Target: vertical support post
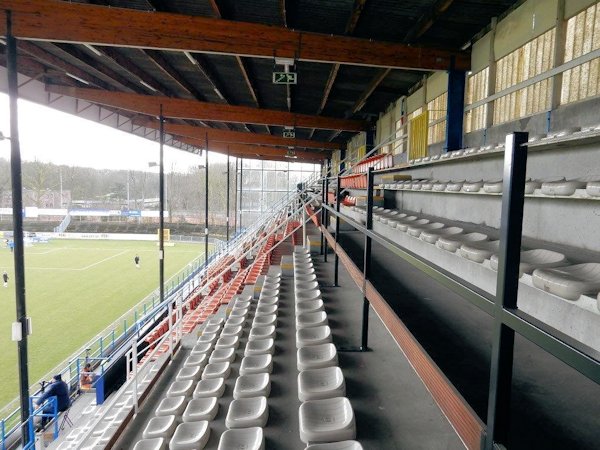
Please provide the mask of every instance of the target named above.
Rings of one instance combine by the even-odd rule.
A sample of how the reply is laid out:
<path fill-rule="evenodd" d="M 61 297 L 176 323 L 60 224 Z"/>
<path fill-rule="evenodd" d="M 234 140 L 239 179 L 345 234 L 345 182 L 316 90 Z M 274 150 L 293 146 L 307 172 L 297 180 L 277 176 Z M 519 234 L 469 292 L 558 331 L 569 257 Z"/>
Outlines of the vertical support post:
<path fill-rule="evenodd" d="M 322 206 L 321 211 L 321 225 L 324 225 L 325 222 L 324 219 L 325 210 L 324 205 L 326 205 L 325 179 L 324 177 L 321 184 L 322 184 L 321 188 L 322 188 L 321 202 Z M 320 255 L 323 255 L 325 251 L 325 243 L 324 234 L 325 233 L 321 232 L 320 241 Z"/>
<path fill-rule="evenodd" d="M 514 342 L 514 330 L 502 323 L 502 313 L 504 309 L 516 309 L 517 303 L 524 197 L 526 173 L 528 132 L 518 132 L 507 136 L 506 140 L 503 181 L 504 189 L 502 199 L 499 257 L 494 315 L 494 323 L 489 393 L 488 400 L 486 450 L 493 450 L 495 443 L 507 445 L 512 377 Z"/>
<path fill-rule="evenodd" d="M 302 215 L 301 213 L 302 221 L 302 233 L 303 245 L 302 245 L 304 249 L 307 249 L 307 237 L 306 220 L 307 222 L 306 205 L 301 197 L 300 201 L 302 209 Z"/>
<path fill-rule="evenodd" d="M 134 338 L 132 345 L 132 359 L 133 379 L 134 377 L 133 386 L 134 415 L 138 415 L 138 383 L 137 374 L 138 359 L 137 342 L 137 338 Z"/>
<path fill-rule="evenodd" d="M 237 232 L 237 215 L 238 213 L 237 208 L 238 200 L 237 202 L 238 190 L 238 159 L 236 156 L 235 165 L 235 186 L 234 207 L 234 234 L 238 233 Z"/>
<path fill-rule="evenodd" d="M 160 147 L 159 162 L 159 245 L 159 290 L 160 304 L 164 304 L 165 298 L 164 273 L 164 263 L 165 259 L 164 250 L 164 220 L 165 198 L 164 160 L 164 140 L 165 136 L 164 127 L 163 107 L 161 103 L 159 120 L 160 124 L 159 131 L 159 143 Z M 172 330 L 172 306 L 169 301 L 168 310 L 168 332 L 171 337 Z M 173 349 L 172 340 L 170 336 L 169 341 L 169 350 L 170 358 L 173 358 Z"/>
<path fill-rule="evenodd" d="M 565 45 L 567 30 L 567 22 L 565 19 L 565 0 L 558 0 L 557 4 L 556 19 L 556 33 L 554 43 L 554 67 L 558 67 L 564 63 Z M 557 109 L 560 105 L 562 92 L 563 76 L 562 72 L 552 77 L 552 88 L 550 109 L 551 111 Z"/>
<path fill-rule="evenodd" d="M 227 245 L 229 245 L 230 231 L 230 225 L 229 227 L 230 219 L 230 165 L 229 144 L 227 147 L 227 168 L 226 175 L 227 173 L 226 188 L 226 212 L 227 210 L 226 219 L 226 239 Z"/>
<path fill-rule="evenodd" d="M 363 306 L 361 342 L 360 351 L 368 351 L 368 336 L 369 312 L 370 304 L 366 296 L 366 283 L 370 276 L 372 239 L 367 235 L 365 235 L 363 269 Z M 366 223 L 367 230 L 371 230 L 373 226 L 373 197 L 374 175 L 373 168 L 369 167 L 367 174 L 367 200 Z"/>
<path fill-rule="evenodd" d="M 209 233 L 208 223 L 209 217 L 209 186 L 208 179 L 209 175 L 208 160 L 208 133 L 206 133 L 206 138 L 205 161 L 205 265 L 208 261 L 208 255 Z"/>
<path fill-rule="evenodd" d="M 497 66 L 495 55 L 495 50 L 494 46 L 495 42 L 497 23 L 497 18 L 493 17 L 491 21 L 490 29 L 490 38 L 488 60 L 488 81 L 486 97 L 489 97 L 495 93 L 495 85 Z M 494 122 L 495 101 L 487 103 L 485 107 L 486 109 L 485 133 L 487 136 L 487 130 L 493 126 Z M 484 146 L 488 141 L 484 141 Z"/>
<path fill-rule="evenodd" d="M 17 343 L 19 378 L 19 389 L 21 420 L 22 424 L 21 431 L 22 442 L 25 447 L 29 442 L 29 436 L 27 424 L 30 415 L 29 406 L 29 391 L 27 330 L 24 257 L 22 183 L 20 145 L 18 123 L 18 82 L 16 41 L 12 33 L 12 11 L 6 11 L 7 29 L 6 38 L 9 105 L 10 117 L 12 211 L 14 230 L 14 260 L 16 311 L 16 320 L 21 324 L 22 338 Z"/>
<path fill-rule="evenodd" d="M 104 357 L 103 356 L 104 347 L 103 342 L 103 338 L 104 337 L 100 336 L 99 342 L 100 358 Z"/>
<path fill-rule="evenodd" d="M 329 176 L 330 174 L 329 165 L 329 159 L 328 162 L 328 169 L 326 173 L 325 182 L 324 205 L 328 205 Z M 323 226 L 326 230 L 328 226 L 328 211 L 324 208 L 323 221 Z M 325 249 L 324 256 L 324 262 L 326 263 L 328 259 L 328 244 L 325 240 L 324 251 Z"/>
<path fill-rule="evenodd" d="M 448 71 L 448 87 L 446 125 L 446 134 L 445 151 L 450 151 L 457 150 L 462 148 L 465 86 L 465 71 L 455 69 L 455 61 L 453 56 L 450 69 Z"/>
<path fill-rule="evenodd" d="M 335 193 L 336 203 L 336 212 L 335 237 L 334 265 L 334 287 L 339 287 L 339 263 L 338 246 L 340 231 L 340 207 L 341 185 L 341 177 L 338 172 L 337 178 L 336 195 Z"/>
<path fill-rule="evenodd" d="M 240 191 L 239 198 L 239 228 L 241 231 L 242 227 L 242 217 L 243 201 L 242 203 L 243 197 L 243 158 L 241 158 L 240 161 L 240 186 L 239 193 Z"/>

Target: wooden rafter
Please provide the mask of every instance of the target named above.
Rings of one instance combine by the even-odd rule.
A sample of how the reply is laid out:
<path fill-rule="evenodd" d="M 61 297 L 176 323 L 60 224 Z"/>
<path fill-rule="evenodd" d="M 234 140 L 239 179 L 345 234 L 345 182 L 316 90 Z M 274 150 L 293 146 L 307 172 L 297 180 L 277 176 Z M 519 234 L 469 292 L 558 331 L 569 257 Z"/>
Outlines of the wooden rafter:
<path fill-rule="evenodd" d="M 454 0 L 438 0 L 434 5 L 430 7 L 426 13 L 421 16 L 417 22 L 407 33 L 404 39 L 404 43 L 413 43 L 429 30 L 437 18 L 450 8 Z"/>
<path fill-rule="evenodd" d="M 466 70 L 470 67 L 470 57 L 464 53 L 442 49 L 416 47 L 402 44 L 290 30 L 280 27 L 158 12 L 150 14 L 144 11 L 110 8 L 99 6 L 50 0 L 0 0 L 0 34 L 6 34 L 5 10 L 13 11 L 13 31 L 15 36 L 22 39 L 57 41 L 80 43 L 94 43 L 107 46 L 120 46 L 252 56 L 265 58 L 282 57 L 294 58 L 299 61 L 332 63 L 423 70 L 444 70 L 450 67 L 451 58 L 456 57 L 456 68 Z"/>
<path fill-rule="evenodd" d="M 185 125 L 174 124 L 166 122 L 164 126 L 167 133 L 199 139 L 203 139 L 207 136 L 210 142 L 254 144 L 277 146 L 291 146 L 295 147 L 328 150 L 335 150 L 340 148 L 340 145 L 335 143 L 300 139 L 291 139 L 265 134 L 213 129 L 210 128 Z M 140 125 L 151 128 L 158 129 L 159 125 L 158 121 L 150 119 L 143 120 L 139 119 L 134 121 L 135 125 Z"/>
<path fill-rule="evenodd" d="M 144 52 L 160 71 L 164 73 L 169 78 L 174 81 L 177 85 L 189 95 L 198 100 L 205 101 L 206 97 L 202 94 L 186 80 L 181 75 L 163 56 L 159 51 L 153 50 L 145 50 Z"/>
<path fill-rule="evenodd" d="M 192 100 L 118 92 L 111 92 L 94 89 L 75 88 L 53 85 L 47 85 L 47 91 L 58 94 L 65 95 L 95 103 L 101 104 L 152 116 L 159 116 L 160 105 L 163 105 L 163 116 L 170 118 L 190 119 L 222 122 L 264 124 L 283 126 L 293 126 L 301 128 L 312 128 L 351 131 L 363 131 L 367 125 L 362 121 L 332 118 L 291 113 L 282 111 L 209 103 Z"/>

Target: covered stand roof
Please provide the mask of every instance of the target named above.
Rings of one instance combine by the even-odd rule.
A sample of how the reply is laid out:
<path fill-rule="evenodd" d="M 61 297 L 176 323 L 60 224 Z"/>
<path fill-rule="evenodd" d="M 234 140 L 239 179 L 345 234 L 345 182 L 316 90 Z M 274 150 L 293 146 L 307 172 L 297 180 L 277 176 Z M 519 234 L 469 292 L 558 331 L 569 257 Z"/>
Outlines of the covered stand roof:
<path fill-rule="evenodd" d="M 205 147 L 236 156 L 282 160 L 291 146 L 299 160 L 319 162 L 356 133 L 367 128 L 388 104 L 404 94 L 429 71 L 449 69 L 452 59 L 458 68 L 469 69 L 470 54 L 460 49 L 495 16 L 505 13 L 517 0 L 416 0 L 399 2 L 395 0 L 86 0 L 67 2 L 52 0 L 0 0 L 0 34 L 6 35 L 6 11 L 10 11 L 14 35 L 18 40 L 19 72 L 44 83 L 49 98 L 69 97 L 100 106 L 129 120 L 132 128 L 144 130 L 142 134 L 155 139 L 161 104 L 172 144 L 193 152 Z M 272 72 L 285 70 L 279 58 L 293 60 L 291 70 L 298 73 L 297 85 L 273 85 Z M 296 139 L 282 138 L 284 126 L 295 127 Z M 0 45 L 0 64 L 6 65 L 5 46 Z"/>

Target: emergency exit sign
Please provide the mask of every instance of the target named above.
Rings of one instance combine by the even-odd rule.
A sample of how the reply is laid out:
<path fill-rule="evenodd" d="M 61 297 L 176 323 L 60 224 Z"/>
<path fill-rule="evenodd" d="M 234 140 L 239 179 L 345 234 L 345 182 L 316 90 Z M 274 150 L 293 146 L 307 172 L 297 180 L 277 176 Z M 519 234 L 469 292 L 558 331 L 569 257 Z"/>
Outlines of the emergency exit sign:
<path fill-rule="evenodd" d="M 286 138 L 291 138 L 291 139 L 295 138 L 295 130 L 293 129 L 284 129 L 283 132 L 283 137 Z"/>
<path fill-rule="evenodd" d="M 284 85 L 297 84 L 297 72 L 273 72 L 273 84 L 282 84 Z"/>

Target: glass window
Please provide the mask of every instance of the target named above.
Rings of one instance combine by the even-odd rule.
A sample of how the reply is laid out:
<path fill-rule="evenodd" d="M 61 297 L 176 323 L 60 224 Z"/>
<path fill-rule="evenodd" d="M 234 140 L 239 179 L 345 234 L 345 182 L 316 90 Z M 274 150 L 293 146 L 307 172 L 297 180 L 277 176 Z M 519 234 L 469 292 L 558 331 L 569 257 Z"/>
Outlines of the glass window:
<path fill-rule="evenodd" d="M 278 175 L 280 172 L 267 171 L 263 171 L 263 189 L 266 190 L 275 190 L 276 188 L 276 179 Z"/>
<path fill-rule="evenodd" d="M 262 171 L 256 170 L 245 170 L 243 173 L 243 190 L 262 190 Z"/>
<path fill-rule="evenodd" d="M 288 171 L 278 171 L 274 174 L 276 174 L 276 190 L 281 191 L 287 191 L 288 189 Z"/>
<path fill-rule="evenodd" d="M 242 211 L 261 211 L 261 193 L 259 192 L 247 191 L 242 193 Z"/>

